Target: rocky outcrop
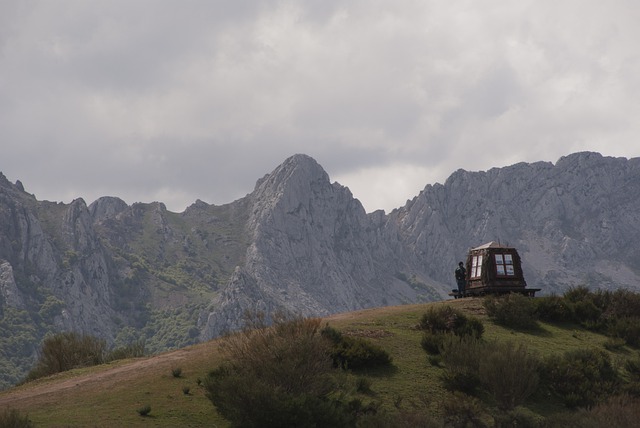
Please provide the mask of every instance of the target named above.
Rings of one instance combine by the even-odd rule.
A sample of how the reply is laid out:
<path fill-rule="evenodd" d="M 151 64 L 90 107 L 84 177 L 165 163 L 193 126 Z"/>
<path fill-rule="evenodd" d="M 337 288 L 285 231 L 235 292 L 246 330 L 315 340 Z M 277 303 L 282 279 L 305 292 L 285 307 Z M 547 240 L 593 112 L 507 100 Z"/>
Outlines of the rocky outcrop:
<path fill-rule="evenodd" d="M 331 183 L 327 174 L 312 158 L 304 155 L 294 155 L 257 183 L 255 190 L 249 195 L 250 211 L 247 227 L 251 234 L 251 243 L 247 251 L 245 264 L 231 279 L 225 291 L 214 301 L 202 334 L 203 338 L 214 337 L 229 326 L 230 322 L 248 309 L 277 309 L 302 315 L 322 315 L 378 306 L 398 304 L 443 298 L 445 287 L 430 280 L 421 265 L 413 265 L 400 254 L 392 251 L 402 246 L 395 236 L 393 242 L 382 242 L 387 237 L 379 214 L 369 216 L 347 188 L 337 183 Z M 249 297 L 243 307 L 238 296 Z M 402 280 L 409 277 L 414 278 L 413 283 Z"/>

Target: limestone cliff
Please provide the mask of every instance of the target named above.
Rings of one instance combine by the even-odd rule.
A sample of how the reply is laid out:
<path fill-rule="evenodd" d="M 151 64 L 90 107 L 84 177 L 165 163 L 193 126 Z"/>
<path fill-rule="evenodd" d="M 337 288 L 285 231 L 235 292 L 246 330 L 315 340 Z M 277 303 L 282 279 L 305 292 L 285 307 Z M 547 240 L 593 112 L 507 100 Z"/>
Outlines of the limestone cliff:
<path fill-rule="evenodd" d="M 88 206 L 81 198 L 67 204 L 38 201 L 20 181 L 13 184 L 0 174 L 0 346 L 0 365 L 4 364 L 0 387 L 16 381 L 29 367 L 42 337 L 51 331 L 74 330 L 100 336 L 114 346 L 145 338 L 149 352 L 184 346 L 241 326 L 245 312 L 283 310 L 304 315 L 321 315 L 370 307 L 443 299 L 453 286 L 452 270 L 471 247 L 493 240 L 516 246 L 520 253 L 527 283 L 548 293 L 560 292 L 573 285 L 640 288 L 640 159 L 609 158 L 595 153 L 577 153 L 552 162 L 523 163 L 479 172 L 455 171 L 444 184 L 429 184 L 407 204 L 387 214 L 381 211 L 367 213 L 346 187 L 332 181 L 315 159 L 295 154 L 257 182 L 254 191 L 239 200 L 218 206 L 198 201 L 181 213 L 169 212 L 161 202 L 128 205 L 116 197 L 102 197 Z"/>

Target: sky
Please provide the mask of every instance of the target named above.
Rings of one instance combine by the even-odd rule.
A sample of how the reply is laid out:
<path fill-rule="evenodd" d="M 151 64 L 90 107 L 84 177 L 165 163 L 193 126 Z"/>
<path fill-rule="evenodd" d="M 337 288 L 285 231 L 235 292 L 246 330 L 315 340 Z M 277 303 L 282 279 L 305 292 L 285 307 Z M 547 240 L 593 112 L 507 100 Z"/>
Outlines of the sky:
<path fill-rule="evenodd" d="M 181 212 L 198 199 L 219 206 L 249 194 L 259 179 L 295 153 L 311 155 L 336 182 L 348 187 L 368 212 L 401 207 L 429 184 L 442 183 L 456 170 L 480 171 L 522 162 L 556 161 L 562 156 L 581 151 L 595 151 L 607 156 L 640 157 L 640 4 L 637 0 L 341 0 L 270 1 L 266 0 L 41 0 L 0 0 L 0 170 L 11 182 L 19 181 L 40 200 L 69 202 L 81 196 L 87 204 L 102 196 L 118 196 L 128 203 L 162 201 L 170 211 Z"/>

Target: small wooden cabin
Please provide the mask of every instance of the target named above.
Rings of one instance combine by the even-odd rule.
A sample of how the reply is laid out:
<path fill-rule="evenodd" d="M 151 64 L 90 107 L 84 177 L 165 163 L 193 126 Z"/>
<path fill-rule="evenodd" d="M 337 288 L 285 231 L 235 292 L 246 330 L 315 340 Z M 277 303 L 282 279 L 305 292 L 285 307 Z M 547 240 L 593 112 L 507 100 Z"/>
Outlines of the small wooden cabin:
<path fill-rule="evenodd" d="M 473 296 L 492 294 L 503 294 L 515 292 L 531 296 L 541 289 L 526 289 L 527 285 L 523 275 L 520 256 L 515 248 L 503 245 L 492 241 L 470 250 L 466 262 L 466 296 Z M 459 297 L 457 291 L 452 294 L 455 298 Z"/>

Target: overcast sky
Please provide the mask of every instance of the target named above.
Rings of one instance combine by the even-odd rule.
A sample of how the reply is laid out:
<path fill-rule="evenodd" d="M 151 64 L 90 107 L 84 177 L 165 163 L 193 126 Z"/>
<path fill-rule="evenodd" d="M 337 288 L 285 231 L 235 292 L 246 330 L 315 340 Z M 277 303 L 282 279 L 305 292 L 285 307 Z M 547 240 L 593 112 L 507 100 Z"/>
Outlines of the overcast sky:
<path fill-rule="evenodd" d="M 444 0 L 308 0 L 302 1 L 76 0 L 0 0 L 0 169 L 10 181 L 20 180 L 38 199 L 68 202 L 80 196 L 89 204 L 101 196 L 117 196 L 129 203 L 163 201 L 171 211 L 181 212 L 197 199 L 214 204 L 225 204 L 252 192 L 256 181 L 294 153 L 305 153 L 315 158 L 334 180 L 350 188 L 368 211 L 401 207 L 428 184 L 442 182 L 458 168 L 476 171 L 522 162 L 555 161 L 563 155 L 586 150 L 625 158 L 640 157 L 640 2 L 636 0 Z"/>

